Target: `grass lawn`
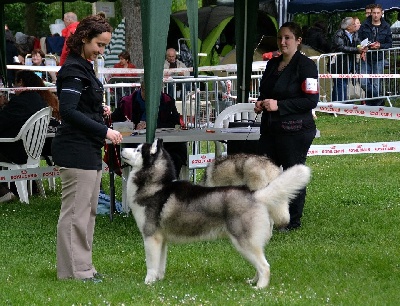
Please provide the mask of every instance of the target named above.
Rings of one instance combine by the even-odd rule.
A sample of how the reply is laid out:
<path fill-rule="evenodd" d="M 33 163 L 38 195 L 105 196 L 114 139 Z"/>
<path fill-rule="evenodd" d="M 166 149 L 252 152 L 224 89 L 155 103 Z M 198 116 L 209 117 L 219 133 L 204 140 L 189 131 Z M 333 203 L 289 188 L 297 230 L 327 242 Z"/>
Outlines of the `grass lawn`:
<path fill-rule="evenodd" d="M 59 181 L 57 192 L 48 192 L 46 200 L 32 197 L 29 206 L 16 201 L 0 205 L 0 235 L 1 239 L 0 258 L 0 305 L 360 305 L 398 305 L 400 300 L 400 259 L 399 252 L 400 230 L 400 153 L 370 154 L 309 157 L 307 164 L 312 168 L 313 176 L 309 185 L 302 226 L 300 230 L 288 233 L 275 232 L 265 251 L 271 267 L 271 285 L 263 290 L 255 290 L 244 282 L 255 273 L 252 267 L 238 254 L 227 240 L 170 246 L 166 278 L 151 286 L 144 285 L 145 269 L 143 243 L 132 216 L 116 215 L 112 223 L 107 216 L 98 216 L 96 226 L 93 259 L 97 269 L 106 276 L 102 284 L 85 283 L 73 280 L 61 281 L 56 280 L 55 253 L 56 228 L 60 205 L 60 190 Z M 335 116 L 318 113 L 317 125 L 321 132 L 321 138 L 315 139 L 314 144 L 333 144 L 359 142 L 400 141 L 400 121 L 349 116 Z M 120 178 L 117 182 L 117 198 L 121 195 Z M 107 185 L 107 174 L 103 185 Z"/>

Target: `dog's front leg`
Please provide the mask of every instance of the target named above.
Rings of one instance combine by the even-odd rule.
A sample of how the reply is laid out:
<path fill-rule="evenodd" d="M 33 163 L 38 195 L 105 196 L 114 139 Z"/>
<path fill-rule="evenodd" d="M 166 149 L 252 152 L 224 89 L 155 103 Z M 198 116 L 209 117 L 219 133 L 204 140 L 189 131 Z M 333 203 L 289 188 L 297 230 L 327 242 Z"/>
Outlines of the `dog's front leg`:
<path fill-rule="evenodd" d="M 162 237 L 155 235 L 144 237 L 144 244 L 145 248 L 146 260 L 147 274 L 145 280 L 145 284 L 150 284 L 154 282 L 158 279 L 161 259 L 162 257 L 162 251 L 163 241 Z"/>
<path fill-rule="evenodd" d="M 160 262 L 159 266 L 158 279 L 160 280 L 164 278 L 165 273 L 166 269 L 167 251 L 167 244 L 165 240 L 162 242 L 161 253 Z"/>

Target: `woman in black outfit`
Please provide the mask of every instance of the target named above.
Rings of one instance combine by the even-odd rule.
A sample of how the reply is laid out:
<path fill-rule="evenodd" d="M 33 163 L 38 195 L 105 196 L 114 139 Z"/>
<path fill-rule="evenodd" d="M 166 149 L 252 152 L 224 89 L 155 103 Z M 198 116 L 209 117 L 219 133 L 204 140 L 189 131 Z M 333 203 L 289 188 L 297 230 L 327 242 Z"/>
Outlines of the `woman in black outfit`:
<path fill-rule="evenodd" d="M 260 154 L 266 155 L 285 170 L 290 167 L 297 164 L 305 164 L 309 148 L 316 134 L 316 128 L 312 113 L 312 109 L 316 107 L 319 98 L 318 89 L 318 72 L 315 63 L 299 51 L 302 39 L 301 27 L 293 22 L 288 22 L 282 25 L 278 33 L 277 40 L 281 55 L 268 61 L 260 86 L 260 95 L 255 105 L 255 113 L 262 113 L 262 119 L 260 131 L 259 150 Z M 290 222 L 285 230 L 291 230 L 300 227 L 306 193 L 305 188 L 289 204 Z"/>
<path fill-rule="evenodd" d="M 62 279 L 70 278 L 100 282 L 100 276 L 92 263 L 92 252 L 94 228 L 102 173 L 102 147 L 106 138 L 117 144 L 121 143 L 122 137 L 118 131 L 107 128 L 104 122 L 103 115 L 110 115 L 110 110 L 103 108 L 103 87 L 100 81 L 96 78 L 92 63 L 99 55 L 104 53 L 105 46 L 110 42 L 112 29 L 108 23 L 102 16 L 94 15 L 83 19 L 78 26 L 75 33 L 68 38 L 67 45 L 70 51 L 66 61 L 59 71 L 56 84 L 61 118 L 61 123 L 52 142 L 52 154 L 54 163 L 60 167 L 60 174 L 62 182 L 62 204 L 57 229 L 57 278 Z"/>

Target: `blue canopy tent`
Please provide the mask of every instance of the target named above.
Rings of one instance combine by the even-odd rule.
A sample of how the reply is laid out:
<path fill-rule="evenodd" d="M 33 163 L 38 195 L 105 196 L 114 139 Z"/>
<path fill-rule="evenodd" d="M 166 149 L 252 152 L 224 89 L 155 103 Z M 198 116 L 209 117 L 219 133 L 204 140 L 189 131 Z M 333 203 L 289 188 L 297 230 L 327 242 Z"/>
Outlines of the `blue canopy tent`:
<path fill-rule="evenodd" d="M 362 10 L 369 4 L 380 4 L 384 10 L 391 9 L 400 8 L 400 1 L 392 0 L 293 0 L 288 3 L 287 10 L 288 14 L 307 13 L 333 12 L 342 11 L 357 11 Z"/>

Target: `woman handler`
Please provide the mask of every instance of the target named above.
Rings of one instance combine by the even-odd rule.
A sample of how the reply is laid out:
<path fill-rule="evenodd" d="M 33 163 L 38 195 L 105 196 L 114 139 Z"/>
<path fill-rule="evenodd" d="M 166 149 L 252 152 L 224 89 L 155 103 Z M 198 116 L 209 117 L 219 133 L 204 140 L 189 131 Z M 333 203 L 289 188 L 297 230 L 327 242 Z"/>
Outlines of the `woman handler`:
<path fill-rule="evenodd" d="M 282 54 L 268 61 L 260 86 L 260 95 L 255 105 L 255 113 L 262 113 L 262 119 L 260 131 L 259 152 L 266 155 L 275 162 L 278 166 L 282 166 L 284 170 L 296 164 L 305 164 L 308 151 L 316 134 L 316 128 L 311 109 L 316 108 L 319 97 L 318 90 L 318 71 L 315 63 L 306 56 L 300 53 L 302 34 L 300 26 L 293 22 L 284 23 L 278 32 L 277 39 L 278 46 Z M 290 217 L 290 222 L 285 230 L 292 230 L 300 227 L 306 193 L 305 187 L 290 203 L 289 207 Z"/>
<path fill-rule="evenodd" d="M 123 138 L 119 132 L 108 128 L 104 123 L 103 115 L 109 114 L 109 109 L 102 106 L 103 100 L 103 87 L 100 81 L 96 78 L 91 61 L 95 60 L 99 54 L 103 54 L 105 46 L 110 42 L 112 29 L 108 23 L 103 17 L 96 15 L 87 17 L 81 21 L 73 35 L 69 37 L 67 42 L 70 52 L 65 63 L 59 71 L 56 84 L 60 107 L 61 123 L 52 144 L 52 153 L 55 164 L 59 166 L 62 183 L 62 204 L 57 229 L 57 275 L 59 279 L 71 278 L 101 282 L 100 276 L 92 263 L 92 255 L 93 237 L 102 169 L 102 148 L 105 137 L 118 145 Z"/>

